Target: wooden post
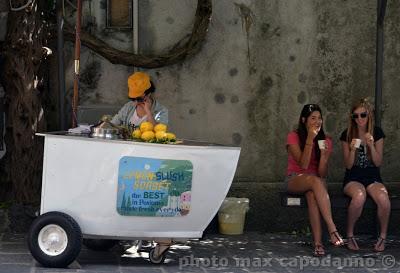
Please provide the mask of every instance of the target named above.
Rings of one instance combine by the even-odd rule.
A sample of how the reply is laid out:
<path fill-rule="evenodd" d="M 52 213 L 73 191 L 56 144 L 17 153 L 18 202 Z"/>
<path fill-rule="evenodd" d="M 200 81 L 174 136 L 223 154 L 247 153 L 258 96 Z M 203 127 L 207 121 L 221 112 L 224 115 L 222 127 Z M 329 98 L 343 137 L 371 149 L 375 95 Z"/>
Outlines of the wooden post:
<path fill-rule="evenodd" d="M 76 17 L 75 36 L 75 52 L 74 75 L 74 88 L 72 106 L 72 128 L 76 127 L 77 125 L 77 109 L 79 94 L 79 80 L 80 58 L 80 50 L 81 46 L 80 37 L 81 24 L 82 8 L 82 0 L 77 0 L 77 13 Z"/>

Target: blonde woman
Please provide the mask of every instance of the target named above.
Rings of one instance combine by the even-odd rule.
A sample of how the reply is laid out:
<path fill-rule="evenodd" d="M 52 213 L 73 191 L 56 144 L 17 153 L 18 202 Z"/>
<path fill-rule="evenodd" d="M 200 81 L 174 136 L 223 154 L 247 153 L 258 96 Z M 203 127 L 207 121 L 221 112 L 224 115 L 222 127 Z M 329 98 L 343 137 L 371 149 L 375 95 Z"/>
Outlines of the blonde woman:
<path fill-rule="evenodd" d="M 354 236 L 354 229 L 356 222 L 361 215 L 367 194 L 373 199 L 377 206 L 377 214 L 380 225 L 380 234 L 374 246 L 374 250 L 379 252 L 384 251 L 390 213 L 390 202 L 387 190 L 382 182 L 379 169 L 383 160 L 383 148 L 385 136 L 381 128 L 374 126 L 373 113 L 373 108 L 367 99 L 362 99 L 353 105 L 349 114 L 349 124 L 347 129 L 343 131 L 340 138 L 342 145 L 344 160 L 346 169 L 343 187 L 344 193 L 350 197 L 351 201 L 348 208 L 347 227 L 348 249 L 356 251 L 360 249 Z"/>

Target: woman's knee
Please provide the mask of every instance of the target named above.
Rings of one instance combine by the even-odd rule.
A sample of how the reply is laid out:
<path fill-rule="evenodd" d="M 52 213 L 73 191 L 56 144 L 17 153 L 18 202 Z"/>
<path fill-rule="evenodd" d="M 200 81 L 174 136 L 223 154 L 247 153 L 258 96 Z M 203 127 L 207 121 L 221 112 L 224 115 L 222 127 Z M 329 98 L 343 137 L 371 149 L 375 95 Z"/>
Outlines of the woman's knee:
<path fill-rule="evenodd" d="M 351 201 L 350 205 L 356 207 L 363 207 L 364 204 L 366 200 L 366 193 L 362 191 L 357 191 L 351 195 Z"/>
<path fill-rule="evenodd" d="M 325 188 L 324 182 L 320 177 L 314 176 L 310 176 L 309 179 L 310 184 L 312 189 L 321 188 L 319 187 Z"/>

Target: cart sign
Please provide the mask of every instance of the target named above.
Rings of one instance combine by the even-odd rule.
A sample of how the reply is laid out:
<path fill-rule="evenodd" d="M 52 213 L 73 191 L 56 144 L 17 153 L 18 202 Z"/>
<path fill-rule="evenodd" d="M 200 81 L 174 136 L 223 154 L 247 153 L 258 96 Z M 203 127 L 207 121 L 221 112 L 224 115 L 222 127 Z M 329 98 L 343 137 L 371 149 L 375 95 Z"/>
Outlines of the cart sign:
<path fill-rule="evenodd" d="M 166 216 L 171 217 L 187 215 L 190 211 L 191 203 L 191 191 L 193 166 L 191 162 L 187 160 L 170 160 L 150 158 L 125 156 L 121 158 L 119 162 L 118 182 L 117 210 L 120 215 L 129 216 Z"/>

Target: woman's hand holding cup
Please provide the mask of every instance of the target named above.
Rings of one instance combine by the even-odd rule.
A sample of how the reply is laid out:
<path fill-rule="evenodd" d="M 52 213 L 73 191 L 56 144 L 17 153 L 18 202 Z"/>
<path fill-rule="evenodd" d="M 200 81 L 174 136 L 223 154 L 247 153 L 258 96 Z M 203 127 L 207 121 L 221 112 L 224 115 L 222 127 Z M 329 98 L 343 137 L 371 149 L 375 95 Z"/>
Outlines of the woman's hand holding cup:
<path fill-rule="evenodd" d="M 358 148 L 360 147 L 361 143 L 361 139 L 359 139 L 355 138 L 354 140 L 353 138 L 350 144 L 350 149 L 354 151 Z"/>
<path fill-rule="evenodd" d="M 329 149 L 329 145 L 327 141 L 328 140 L 318 140 L 318 145 L 321 153 L 321 157 L 325 158 L 329 157 L 330 153 L 331 153 L 331 149 Z"/>
<path fill-rule="evenodd" d="M 318 143 L 320 150 L 327 150 L 328 148 L 328 146 L 326 140 L 318 140 Z"/>

